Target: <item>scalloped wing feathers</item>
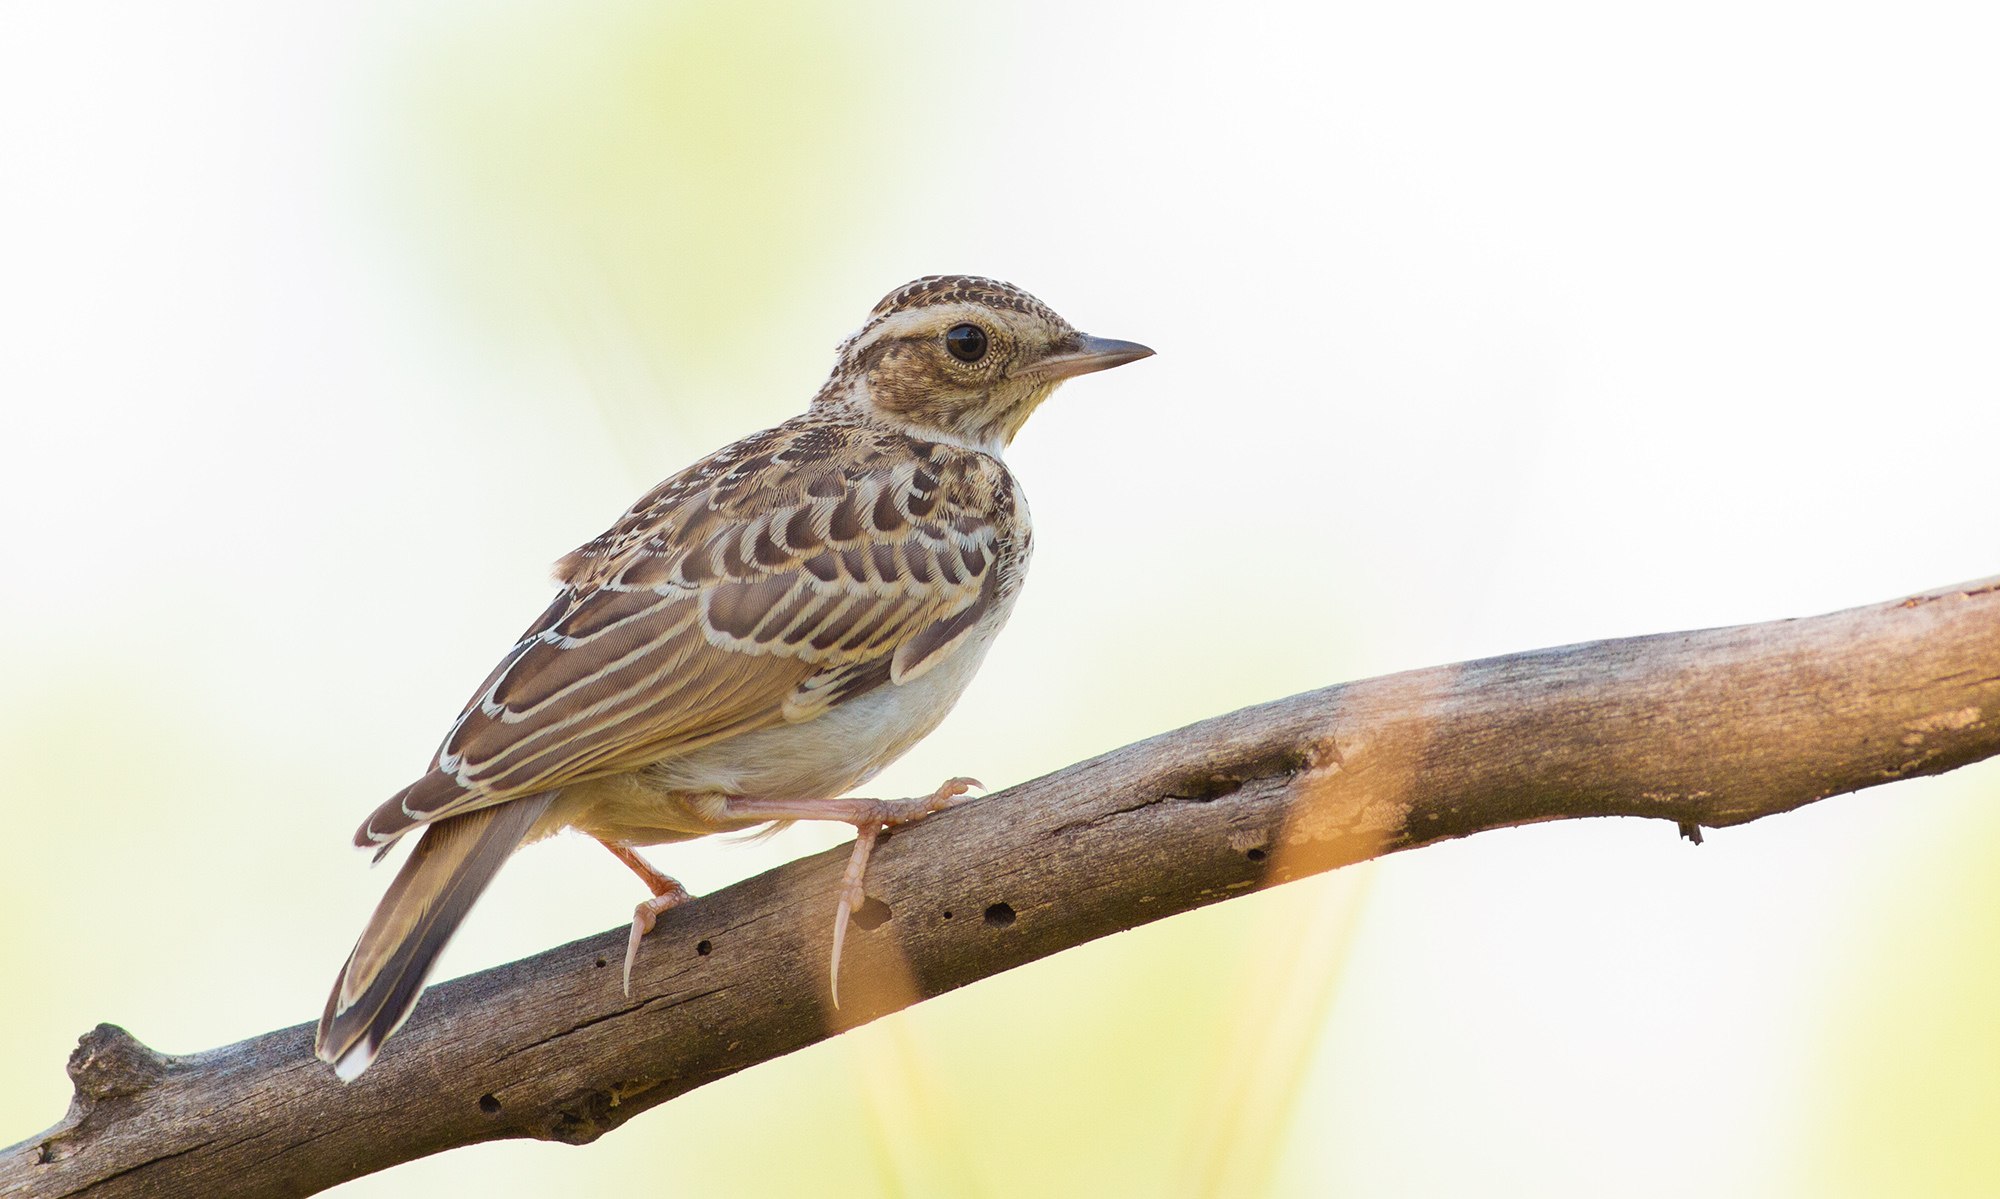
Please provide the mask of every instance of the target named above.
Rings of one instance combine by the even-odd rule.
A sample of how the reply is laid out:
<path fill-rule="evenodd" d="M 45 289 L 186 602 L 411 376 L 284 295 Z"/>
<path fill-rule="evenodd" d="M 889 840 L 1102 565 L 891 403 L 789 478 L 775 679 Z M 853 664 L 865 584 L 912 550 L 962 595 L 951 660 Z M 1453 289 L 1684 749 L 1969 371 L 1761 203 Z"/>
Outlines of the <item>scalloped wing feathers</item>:
<path fill-rule="evenodd" d="M 441 817 L 641 767 L 755 729 L 808 720 L 877 687 L 911 682 L 953 654 L 1010 584 L 1003 576 L 1019 556 L 1016 485 L 1001 464 L 985 455 L 823 415 L 809 414 L 725 448 L 661 484 L 601 536 L 565 557 L 556 568 L 563 590 L 483 684 L 449 733 L 428 774 L 381 806 L 357 832 L 357 845 L 381 844 Z"/>

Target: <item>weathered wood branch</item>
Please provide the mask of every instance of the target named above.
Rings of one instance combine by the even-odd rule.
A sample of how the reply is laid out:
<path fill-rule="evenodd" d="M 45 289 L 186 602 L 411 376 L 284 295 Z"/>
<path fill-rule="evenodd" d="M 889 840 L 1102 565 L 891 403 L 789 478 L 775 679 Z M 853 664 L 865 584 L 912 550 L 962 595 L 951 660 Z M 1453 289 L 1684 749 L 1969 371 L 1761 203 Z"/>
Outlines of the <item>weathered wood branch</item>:
<path fill-rule="evenodd" d="M 1733 825 L 1876 784 L 1949 770 L 2000 752 L 2000 577 L 1816 618 L 1590 643 L 1405 673 L 1320 690 L 1203 721 L 1046 776 L 912 827 L 881 846 L 870 873 L 871 903 L 849 948 L 840 1011 L 826 997 L 829 911 L 846 848 L 796 862 L 671 911 L 648 940 L 628 999 L 618 985 L 623 928 L 433 988 L 369 1074 L 345 1088 L 311 1056 L 309 1023 L 191 1056 L 161 1056 L 109 1024 L 86 1034 L 69 1064 L 76 1095 L 62 1123 L 0 1154 L 0 1196 L 300 1195 L 447 1148 L 508 1136 L 586 1143 L 638 1113 L 713 1080 L 964 984 L 1122 929 L 1304 875 L 1484 830 L 1579 816 L 1649 816 L 1696 827 Z"/>

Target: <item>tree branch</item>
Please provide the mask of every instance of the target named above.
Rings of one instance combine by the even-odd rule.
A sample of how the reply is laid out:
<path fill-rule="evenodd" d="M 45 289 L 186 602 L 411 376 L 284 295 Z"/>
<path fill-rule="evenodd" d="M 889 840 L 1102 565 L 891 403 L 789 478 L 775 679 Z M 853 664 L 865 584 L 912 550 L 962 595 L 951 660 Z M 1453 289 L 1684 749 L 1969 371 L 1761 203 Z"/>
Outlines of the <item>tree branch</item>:
<path fill-rule="evenodd" d="M 706 1083 L 945 991 L 1122 929 L 1308 874 L 1478 831 L 1554 819 L 1617 815 L 1665 818 L 1691 833 L 1773 815 L 1834 794 L 1951 769 L 2000 752 L 2000 576 L 1906 599 L 1807 619 L 1590 643 L 1399 674 L 1318 690 L 1221 716 L 1117 750 L 926 821 L 884 842 L 870 871 L 871 900 L 849 945 L 842 1010 L 826 998 L 828 928 L 845 846 L 786 866 L 668 912 L 642 950 L 631 999 L 619 991 L 622 927 L 433 988 L 369 1074 L 345 1087 L 312 1057 L 310 1023 L 190 1056 L 159 1055 L 110 1024 L 86 1034 L 69 1064 L 76 1097 L 61 1124 L 0 1154 L 0 1196 L 300 1195 L 447 1148 L 509 1136 L 586 1143 L 636 1114 Z"/>

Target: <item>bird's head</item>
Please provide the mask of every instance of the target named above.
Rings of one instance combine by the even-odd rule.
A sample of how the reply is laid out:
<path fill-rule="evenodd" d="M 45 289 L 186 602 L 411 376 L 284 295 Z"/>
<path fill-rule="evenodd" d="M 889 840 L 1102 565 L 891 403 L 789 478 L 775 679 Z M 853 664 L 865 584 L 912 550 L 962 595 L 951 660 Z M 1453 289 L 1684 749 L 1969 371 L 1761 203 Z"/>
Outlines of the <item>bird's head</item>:
<path fill-rule="evenodd" d="M 833 374 L 815 403 L 853 406 L 883 420 L 937 438 L 997 453 L 1011 441 L 1035 408 L 1065 379 L 1131 362 L 1154 353 L 1145 345 L 1084 335 L 1033 296 L 1009 284 L 974 276 L 945 275 L 920 278 L 894 291 L 875 306 L 864 326 L 842 344 Z"/>

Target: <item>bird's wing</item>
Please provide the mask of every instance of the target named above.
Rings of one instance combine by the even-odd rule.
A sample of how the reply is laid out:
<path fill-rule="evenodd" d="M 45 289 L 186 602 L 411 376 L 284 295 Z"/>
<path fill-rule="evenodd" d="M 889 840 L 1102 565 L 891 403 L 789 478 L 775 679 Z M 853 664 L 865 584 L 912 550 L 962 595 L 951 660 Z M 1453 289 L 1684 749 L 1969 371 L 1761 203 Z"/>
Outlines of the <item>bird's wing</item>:
<path fill-rule="evenodd" d="M 808 719 L 875 687 L 912 681 L 959 646 L 996 598 L 1012 482 L 997 463 L 980 455 L 871 430 L 795 422 L 730 446 L 659 486 L 607 533 L 566 557 L 556 568 L 565 588 L 475 694 L 443 743 L 428 774 L 381 806 L 357 832 L 357 845 L 380 845 L 433 820 L 580 781 L 627 771 L 756 729 Z"/>

